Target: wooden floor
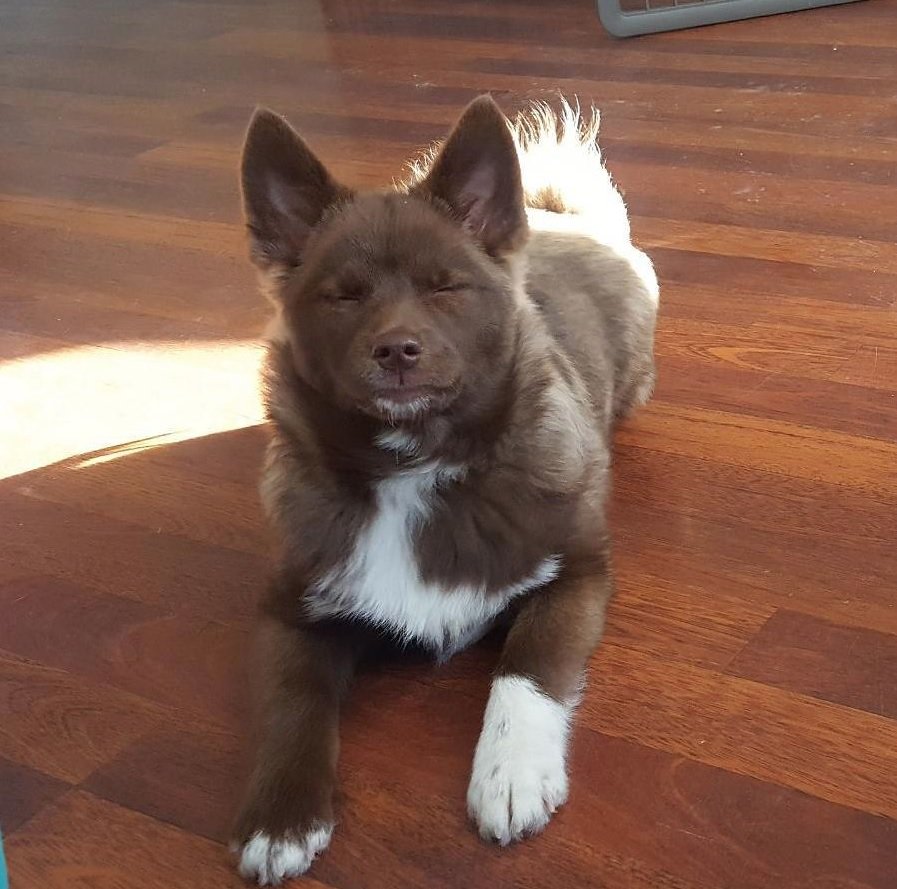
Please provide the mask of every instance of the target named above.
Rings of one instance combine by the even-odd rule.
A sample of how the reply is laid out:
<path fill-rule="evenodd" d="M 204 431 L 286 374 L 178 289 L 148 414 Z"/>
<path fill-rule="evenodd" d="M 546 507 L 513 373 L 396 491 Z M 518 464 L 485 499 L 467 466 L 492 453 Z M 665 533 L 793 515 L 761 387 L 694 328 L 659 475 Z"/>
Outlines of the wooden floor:
<path fill-rule="evenodd" d="M 465 822 L 464 789 L 494 652 L 481 647 L 440 670 L 398 666 L 361 680 L 344 726 L 341 821 L 333 846 L 305 885 L 323 887 L 557 887 L 824 889 L 897 886 L 897 60 L 897 7 L 884 0 L 620 43 L 603 35 L 589 0 L 302 2 L 17 2 L 0 8 L 0 670 L 0 813 L 14 889 L 188 889 L 238 886 L 224 842 L 244 766 L 244 647 L 268 547 L 254 488 L 264 440 L 256 392 L 257 337 L 267 315 L 245 257 L 235 176 L 242 131 L 256 101 L 283 110 L 351 185 L 387 184 L 407 154 L 440 135 L 468 98 L 490 89 L 507 110 L 561 89 L 602 107 L 605 156 L 631 207 L 637 240 L 655 259 L 663 287 L 657 399 L 619 430 L 613 510 L 619 590 L 574 736 L 572 799 L 541 839 L 503 852 L 480 844 Z"/>

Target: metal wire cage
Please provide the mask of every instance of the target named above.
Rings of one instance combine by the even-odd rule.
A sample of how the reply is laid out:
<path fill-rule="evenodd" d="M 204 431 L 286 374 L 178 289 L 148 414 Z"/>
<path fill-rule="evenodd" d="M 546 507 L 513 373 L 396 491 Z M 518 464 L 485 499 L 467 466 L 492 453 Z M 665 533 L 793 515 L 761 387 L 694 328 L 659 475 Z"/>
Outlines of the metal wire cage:
<path fill-rule="evenodd" d="M 626 37 L 726 22 L 749 18 L 803 10 L 852 2 L 857 0 L 597 0 L 598 13 L 602 24 L 608 32 L 617 37 Z"/>

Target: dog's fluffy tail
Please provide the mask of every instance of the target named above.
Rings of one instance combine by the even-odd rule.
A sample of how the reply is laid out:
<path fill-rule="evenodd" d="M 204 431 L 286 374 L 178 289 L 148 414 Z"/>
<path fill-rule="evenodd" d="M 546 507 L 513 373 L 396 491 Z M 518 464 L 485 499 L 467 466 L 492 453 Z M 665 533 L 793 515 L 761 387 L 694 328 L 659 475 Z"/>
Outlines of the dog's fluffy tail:
<path fill-rule="evenodd" d="M 517 146 L 527 208 L 546 212 L 538 214 L 545 228 L 577 229 L 609 243 L 629 242 L 630 233 L 627 210 L 604 165 L 597 141 L 599 126 L 599 111 L 593 107 L 584 115 L 578 102 L 562 99 L 559 113 L 546 103 L 536 102 L 509 123 Z M 551 219 L 547 213 L 581 217 L 577 220 Z"/>
<path fill-rule="evenodd" d="M 529 212 L 531 226 L 538 229 L 576 232 L 610 245 L 627 244 L 631 238 L 626 206 L 604 165 L 598 144 L 599 112 L 593 106 L 583 115 L 579 102 L 561 98 L 559 112 L 546 102 L 535 102 L 508 122 L 518 153 L 526 206 Z M 395 186 L 406 190 L 425 178 L 443 143 L 435 143 L 409 164 L 408 178 Z"/>

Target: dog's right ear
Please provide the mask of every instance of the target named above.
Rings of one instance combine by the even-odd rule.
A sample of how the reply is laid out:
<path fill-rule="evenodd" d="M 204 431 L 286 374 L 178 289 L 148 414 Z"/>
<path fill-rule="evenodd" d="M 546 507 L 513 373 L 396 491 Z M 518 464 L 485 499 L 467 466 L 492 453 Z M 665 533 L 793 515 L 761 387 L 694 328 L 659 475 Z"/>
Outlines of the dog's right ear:
<path fill-rule="evenodd" d="M 264 271 L 283 272 L 300 264 L 307 239 L 327 208 L 351 195 L 350 191 L 336 183 L 322 164 L 299 136 L 282 117 L 266 109 L 258 109 L 249 125 L 242 156 L 241 177 L 245 220 L 252 240 L 251 252 L 254 263 Z"/>

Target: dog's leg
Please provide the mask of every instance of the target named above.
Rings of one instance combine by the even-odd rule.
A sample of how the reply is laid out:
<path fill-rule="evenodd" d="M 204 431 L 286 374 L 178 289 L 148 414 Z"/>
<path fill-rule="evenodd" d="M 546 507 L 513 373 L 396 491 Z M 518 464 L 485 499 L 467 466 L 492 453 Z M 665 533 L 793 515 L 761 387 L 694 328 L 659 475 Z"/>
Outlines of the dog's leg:
<path fill-rule="evenodd" d="M 235 831 L 242 875 L 269 886 L 305 872 L 318 852 L 329 844 L 334 822 L 332 797 L 335 785 L 340 701 L 354 671 L 357 653 L 352 635 L 325 625 L 290 625 L 268 615 L 261 620 L 257 633 L 256 689 L 259 708 L 259 737 L 254 771 Z"/>
<path fill-rule="evenodd" d="M 534 596 L 522 607 L 509 632 L 492 687 L 474 759 L 468 794 L 468 811 L 483 838 L 506 844 L 543 829 L 556 809 L 567 800 L 568 784 L 565 764 L 571 718 L 580 693 L 585 663 L 602 635 L 605 609 L 612 587 L 607 556 L 603 555 L 569 567 L 552 586 Z"/>

